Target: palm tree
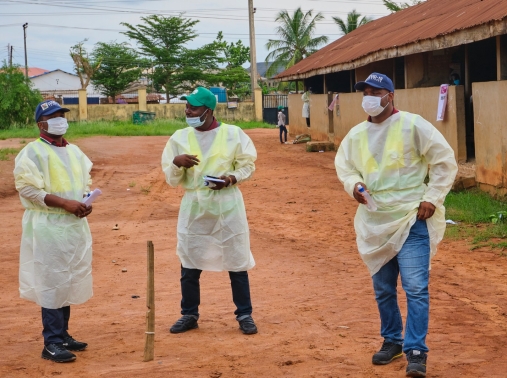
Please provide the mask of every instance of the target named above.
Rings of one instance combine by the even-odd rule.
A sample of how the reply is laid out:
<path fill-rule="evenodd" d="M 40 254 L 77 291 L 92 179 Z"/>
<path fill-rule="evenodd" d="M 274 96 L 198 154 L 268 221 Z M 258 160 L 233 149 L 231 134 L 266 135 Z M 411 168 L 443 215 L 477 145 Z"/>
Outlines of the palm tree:
<path fill-rule="evenodd" d="M 335 22 L 339 27 L 344 35 L 349 33 L 361 26 L 373 20 L 365 15 L 360 20 L 361 14 L 357 13 L 356 10 L 352 10 L 352 12 L 348 13 L 346 23 L 339 17 L 332 17 Z"/>
<path fill-rule="evenodd" d="M 411 0 L 411 3 L 405 2 L 406 3 L 401 3 L 399 4 L 393 1 L 387 0 L 383 0 L 383 3 L 392 13 L 397 12 L 403 9 L 405 9 L 411 6 L 419 4 L 423 2 L 423 0 Z"/>
<path fill-rule="evenodd" d="M 287 69 L 315 52 L 322 45 L 328 43 L 328 37 L 324 36 L 314 37 L 315 30 L 317 22 L 323 20 L 324 16 L 319 12 L 312 19 L 312 9 L 304 14 L 300 7 L 291 15 L 285 10 L 280 11 L 274 21 L 281 23 L 275 30 L 280 39 L 276 40 L 269 39 L 265 46 L 270 51 L 266 58 L 266 62 L 273 61 L 266 72 L 266 76 L 270 77 L 274 75 L 279 67 Z"/>

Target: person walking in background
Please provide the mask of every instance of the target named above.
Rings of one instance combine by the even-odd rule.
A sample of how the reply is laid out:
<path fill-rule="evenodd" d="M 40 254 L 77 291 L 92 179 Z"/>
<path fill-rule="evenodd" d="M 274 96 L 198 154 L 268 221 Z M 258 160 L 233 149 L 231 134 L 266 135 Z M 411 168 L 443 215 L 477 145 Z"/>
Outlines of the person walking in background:
<path fill-rule="evenodd" d="M 92 212 L 92 206 L 87 206 L 81 202 L 82 198 L 90 192 L 92 163 L 78 147 L 67 142 L 63 137 L 69 125 L 63 115 L 70 110 L 62 107 L 55 101 L 43 101 L 36 106 L 35 119 L 40 130 L 40 138 L 26 145 L 16 158 L 14 171 L 15 185 L 25 210 L 22 222 L 23 229 L 20 249 L 19 288 L 21 297 L 34 302 L 42 307 L 42 316 L 44 344 L 42 358 L 58 362 L 73 362 L 77 357 L 70 351 L 80 351 L 88 347 L 86 343 L 75 340 L 68 333 L 70 313 L 70 305 L 85 303 L 92 295 L 92 238 L 86 217 Z"/>
<path fill-rule="evenodd" d="M 312 88 L 310 86 L 307 91 L 303 93 L 302 98 L 303 104 L 302 113 L 302 117 L 306 119 L 306 123 L 308 128 L 310 127 L 310 96 L 312 92 Z"/>
<path fill-rule="evenodd" d="M 162 167 L 168 184 L 173 187 L 180 185 L 185 189 L 179 212 L 177 230 L 177 251 L 181 264 L 181 317 L 170 329 L 170 333 L 182 333 L 198 327 L 200 296 L 200 276 L 202 271 L 229 271 L 233 300 L 236 306 L 235 314 L 241 331 L 245 334 L 257 334 L 257 328 L 253 320 L 248 271 L 256 265 L 250 249 L 249 230 L 244 203 L 238 184 L 249 179 L 255 170 L 256 150 L 251 140 L 239 127 L 218 122 L 213 115 L 216 104 L 216 96 L 205 88 L 199 87 L 191 94 L 180 98 L 187 101 L 185 114 L 188 128 L 177 130 L 169 140 L 162 155 Z M 221 181 L 206 181 L 203 176 L 217 176 Z"/>
<path fill-rule="evenodd" d="M 361 204 L 357 210 L 354 222 L 359 253 L 370 271 L 381 321 L 381 336 L 385 339 L 381 348 L 372 358 L 373 364 L 384 365 L 405 354 L 408 361 L 406 372 L 409 377 L 425 377 L 428 348 L 426 344 L 429 315 L 429 295 L 428 291 L 430 260 L 435 254 L 437 245 L 443 238 L 446 226 L 443 202 L 452 185 L 457 172 L 457 166 L 453 150 L 439 131 L 430 123 L 418 115 L 394 109 L 394 87 L 391 80 L 385 75 L 373 72 L 366 80 L 356 84 L 355 89 L 363 92 L 362 106 L 369 119 L 351 129 L 340 145 L 335 161 L 338 178 L 343 183 L 345 191 Z M 397 282 L 399 274 L 407 297 L 407 315 L 404 339 L 402 320 L 397 299 Z M 365 196 L 360 193 L 361 186 L 368 191 L 379 210 L 373 212 L 367 209 Z M 429 174 L 429 183 L 423 182 Z"/>
<path fill-rule="evenodd" d="M 284 107 L 280 105 L 279 107 L 278 105 L 278 122 L 280 141 L 281 144 L 285 144 L 287 141 L 287 135 L 286 120 L 286 116 L 283 111 L 284 111 Z M 282 134 L 284 134 L 284 141 L 282 138 Z"/>

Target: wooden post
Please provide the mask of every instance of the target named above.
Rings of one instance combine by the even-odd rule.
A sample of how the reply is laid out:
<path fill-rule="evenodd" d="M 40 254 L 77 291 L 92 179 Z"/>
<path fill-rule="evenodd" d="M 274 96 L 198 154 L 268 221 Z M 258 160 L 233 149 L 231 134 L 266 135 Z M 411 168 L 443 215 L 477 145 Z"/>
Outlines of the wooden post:
<path fill-rule="evenodd" d="M 147 293 L 146 302 L 147 306 L 146 319 L 145 345 L 144 352 L 144 361 L 150 361 L 154 359 L 155 314 L 154 282 L 154 247 L 152 241 L 147 241 Z"/>
<path fill-rule="evenodd" d="M 501 69 L 501 36 L 496 36 L 496 55 L 497 75 L 497 81 L 498 81 L 502 80 Z"/>

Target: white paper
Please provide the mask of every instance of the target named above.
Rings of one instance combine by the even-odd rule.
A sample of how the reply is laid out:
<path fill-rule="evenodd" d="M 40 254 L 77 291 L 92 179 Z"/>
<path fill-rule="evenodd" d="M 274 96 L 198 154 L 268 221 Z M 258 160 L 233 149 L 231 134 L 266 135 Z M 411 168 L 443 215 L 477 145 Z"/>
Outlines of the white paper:
<path fill-rule="evenodd" d="M 91 191 L 87 197 L 83 198 L 82 203 L 87 204 L 85 205 L 90 206 L 92 203 L 98 196 L 102 194 L 102 193 L 100 189 L 96 188 L 96 189 Z"/>
<path fill-rule="evenodd" d="M 442 84 L 440 87 L 439 98 L 437 116 L 437 121 L 443 121 L 445 116 L 446 105 L 447 103 L 448 89 L 449 85 L 447 84 Z"/>
<path fill-rule="evenodd" d="M 209 176 L 205 176 L 202 178 L 206 181 L 213 182 L 218 182 L 225 183 L 225 180 L 220 179 L 216 178 L 208 177 Z"/>

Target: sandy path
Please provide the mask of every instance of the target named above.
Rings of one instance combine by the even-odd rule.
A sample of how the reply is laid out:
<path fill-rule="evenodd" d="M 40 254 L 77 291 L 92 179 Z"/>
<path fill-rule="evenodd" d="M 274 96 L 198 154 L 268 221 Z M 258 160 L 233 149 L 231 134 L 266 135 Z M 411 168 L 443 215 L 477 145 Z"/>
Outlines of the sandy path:
<path fill-rule="evenodd" d="M 259 158 L 254 179 L 242 185 L 251 231 L 252 249 L 258 265 L 250 273 L 255 319 L 259 328 L 258 335 L 246 336 L 238 332 L 227 274 L 203 272 L 200 329 L 180 335 L 171 335 L 167 330 L 179 316 L 179 261 L 175 254 L 175 229 L 182 190 L 166 186 L 160 167 L 160 157 L 167 137 L 95 137 L 77 141 L 94 163 L 93 184 L 105 193 L 97 203 L 89 220 L 94 239 L 94 296 L 88 303 L 72 308 L 71 335 L 90 344 L 88 350 L 79 353 L 77 361 L 70 364 L 56 364 L 39 358 L 42 347 L 40 311 L 33 303 L 19 299 L 17 282 L 22 210 L 12 182 L 13 160 L 0 162 L 0 181 L 2 262 L 0 266 L 1 303 L 0 310 L 0 377 L 7 377 L 279 377 L 404 377 L 406 363 L 404 358 L 384 367 L 371 366 L 371 356 L 380 345 L 378 316 L 370 278 L 356 251 L 352 220 L 357 206 L 344 192 L 334 170 L 334 153 L 305 153 L 303 145 L 279 145 L 277 130 L 248 130 L 258 150 Z M 506 377 L 507 300 L 506 291 L 507 260 L 498 253 L 485 250 L 469 251 L 466 243 L 445 241 L 433 262 L 431 294 L 429 377 Z M 156 324 L 155 361 L 143 364 L 147 240 L 154 241 L 156 258 Z M 111 230 L 116 223 L 119 231 Z"/>

